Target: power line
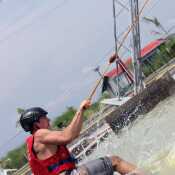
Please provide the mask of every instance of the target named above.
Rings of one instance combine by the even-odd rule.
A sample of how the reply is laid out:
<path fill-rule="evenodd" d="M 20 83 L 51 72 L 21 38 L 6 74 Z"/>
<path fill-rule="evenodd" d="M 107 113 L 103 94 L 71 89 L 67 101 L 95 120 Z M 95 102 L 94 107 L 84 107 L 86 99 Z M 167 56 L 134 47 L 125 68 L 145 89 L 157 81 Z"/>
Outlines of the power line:
<path fill-rule="evenodd" d="M 48 16 L 52 13 L 56 11 L 54 10 L 57 10 L 66 4 L 69 0 L 63 0 L 63 1 L 54 7 L 50 9 L 45 13 L 42 14 L 37 17 L 37 19 L 33 19 L 30 23 L 24 24 L 24 25 L 13 32 L 12 32 L 5 37 L 1 39 L 0 38 L 0 43 L 2 43 L 6 41 L 12 36 L 17 34 L 26 29 L 32 25 L 36 22 L 41 19 L 45 19 L 44 17 Z"/>
<path fill-rule="evenodd" d="M 9 143 L 15 139 L 17 137 L 24 131 L 21 130 L 19 131 L 15 134 L 15 135 L 11 137 L 6 141 L 0 145 L 0 150 L 2 150 L 2 148 L 3 148 L 8 145 L 9 145 Z M 1 151 L 1 153 L 2 153 L 2 152 Z"/>
<path fill-rule="evenodd" d="M 17 19 L 14 21 L 5 25 L 5 27 L 0 29 L 1 34 L 2 32 L 7 31 L 11 26 L 13 26 L 26 17 L 29 16 L 29 14 L 26 15 L 24 13 L 19 15 L 19 16 L 17 16 Z M 33 9 L 33 5 L 28 9 L 29 11 Z M 31 14 L 30 14 L 31 15 Z"/>

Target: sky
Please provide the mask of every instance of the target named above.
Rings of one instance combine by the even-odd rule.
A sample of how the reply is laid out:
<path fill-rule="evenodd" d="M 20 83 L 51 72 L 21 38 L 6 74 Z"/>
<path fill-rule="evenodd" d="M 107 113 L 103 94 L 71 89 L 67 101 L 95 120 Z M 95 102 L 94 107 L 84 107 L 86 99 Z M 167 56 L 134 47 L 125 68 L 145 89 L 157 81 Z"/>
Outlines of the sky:
<path fill-rule="evenodd" d="M 78 0 L 37 0 L 33 1 L 29 0 L 0 0 L 0 80 L 1 84 L 0 89 L 0 114 L 1 118 L 0 127 L 0 156 L 5 155 L 7 151 L 24 142 L 25 135 L 20 128 L 16 128 L 16 122 L 18 118 L 16 108 L 20 107 L 24 109 L 35 106 L 40 106 L 48 110 L 50 119 L 60 115 L 68 106 L 73 106 L 77 107 L 83 99 L 87 97 L 94 86 L 99 75 L 92 70 L 99 65 L 102 70 L 114 48 L 112 5 L 112 1 L 102 0 L 90 0 L 86 1 Z M 143 46 L 150 41 L 161 36 L 151 34 L 153 30 L 158 30 L 151 24 L 145 23 L 142 19 L 143 16 L 152 17 L 157 17 L 167 30 L 175 25 L 174 0 L 150 0 L 143 12 L 140 25 L 141 35 L 141 44 Z M 130 12 L 125 8 L 117 19 L 118 31 L 118 35 L 124 31 L 130 23 Z M 131 47 L 131 37 L 126 40 L 125 46 Z M 124 4 L 129 8 L 129 0 L 119 0 Z M 122 49 L 120 55 L 128 55 L 129 53 Z M 117 12 L 121 11 L 122 7 L 118 3 L 117 8 Z M 141 8 L 144 1 L 140 0 L 139 3 Z"/>

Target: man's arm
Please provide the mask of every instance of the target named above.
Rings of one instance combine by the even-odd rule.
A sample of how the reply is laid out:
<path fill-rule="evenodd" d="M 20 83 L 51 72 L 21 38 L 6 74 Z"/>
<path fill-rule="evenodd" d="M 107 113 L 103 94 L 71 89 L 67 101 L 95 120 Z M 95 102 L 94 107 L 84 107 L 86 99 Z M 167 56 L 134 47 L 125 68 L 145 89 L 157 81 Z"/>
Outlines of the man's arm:
<path fill-rule="evenodd" d="M 77 137 L 78 137 L 82 128 L 83 122 L 83 114 L 84 110 L 88 108 L 90 105 L 90 101 L 88 100 L 84 100 L 81 104 L 79 109 L 76 113 L 75 116 L 71 122 L 65 129 L 64 131 L 69 135 L 71 136 L 71 140 L 73 140 Z"/>
<path fill-rule="evenodd" d="M 88 100 L 84 100 L 81 104 L 79 109 L 76 113 L 70 124 L 62 131 L 52 131 L 45 129 L 41 129 L 37 131 L 35 135 L 35 139 L 37 139 L 40 143 L 45 144 L 49 144 L 64 145 L 69 143 L 77 137 L 80 133 L 82 127 L 83 121 L 83 115 L 84 109 L 88 108 L 90 105 L 90 101 Z"/>

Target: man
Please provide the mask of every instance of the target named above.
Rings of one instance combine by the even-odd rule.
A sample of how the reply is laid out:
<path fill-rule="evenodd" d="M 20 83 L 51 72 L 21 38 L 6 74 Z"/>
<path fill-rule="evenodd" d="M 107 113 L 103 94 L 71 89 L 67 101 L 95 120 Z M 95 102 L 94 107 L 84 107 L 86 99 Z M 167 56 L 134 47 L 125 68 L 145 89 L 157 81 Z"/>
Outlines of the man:
<path fill-rule="evenodd" d="M 123 160 L 117 156 L 105 157 L 92 161 L 84 165 L 77 167 L 75 163 L 75 159 L 71 155 L 66 147 L 66 145 L 79 136 L 82 127 L 83 121 L 83 114 L 84 110 L 90 106 L 90 100 L 84 100 L 81 104 L 79 108 L 71 122 L 68 126 L 61 131 L 56 131 L 50 130 L 50 126 L 49 121 L 50 121 L 47 116 L 47 112 L 41 108 L 37 107 L 28 109 L 24 111 L 21 115 L 20 119 L 20 123 L 24 130 L 31 133 L 31 136 L 27 138 L 27 150 L 29 163 L 32 171 L 34 175 L 112 175 L 116 171 L 123 175 L 132 172 L 137 168 L 135 166 Z"/>

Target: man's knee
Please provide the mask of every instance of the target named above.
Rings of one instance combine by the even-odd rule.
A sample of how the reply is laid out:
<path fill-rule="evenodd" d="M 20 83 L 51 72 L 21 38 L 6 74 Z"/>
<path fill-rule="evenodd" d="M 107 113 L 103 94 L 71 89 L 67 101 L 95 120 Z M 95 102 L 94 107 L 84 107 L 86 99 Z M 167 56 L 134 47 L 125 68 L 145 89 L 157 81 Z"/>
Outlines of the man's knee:
<path fill-rule="evenodd" d="M 89 175 L 87 168 L 85 166 L 82 166 L 78 169 L 79 175 Z"/>
<path fill-rule="evenodd" d="M 112 164 L 114 171 L 118 171 L 120 174 L 127 174 L 133 172 L 133 175 L 140 175 L 142 174 L 138 171 L 136 171 L 137 167 L 134 165 L 122 159 L 118 156 L 111 156 L 110 158 L 112 162 Z"/>
<path fill-rule="evenodd" d="M 118 156 L 114 155 L 108 158 L 112 159 L 111 160 L 113 167 L 119 165 L 122 161 L 122 159 Z"/>

